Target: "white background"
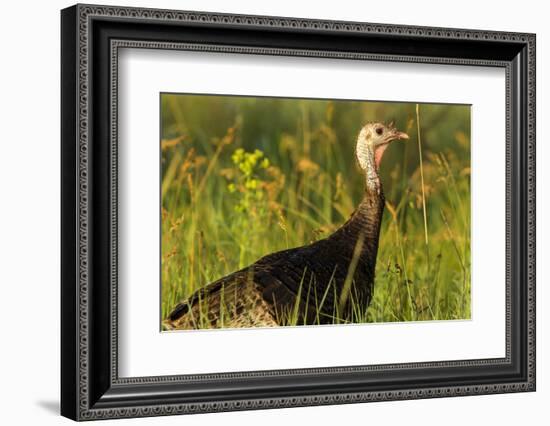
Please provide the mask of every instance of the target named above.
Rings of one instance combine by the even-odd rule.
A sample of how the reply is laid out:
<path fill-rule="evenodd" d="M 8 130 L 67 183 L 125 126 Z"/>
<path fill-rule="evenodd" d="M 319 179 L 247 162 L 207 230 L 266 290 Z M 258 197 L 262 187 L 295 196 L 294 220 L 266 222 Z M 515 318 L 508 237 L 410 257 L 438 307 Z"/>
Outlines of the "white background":
<path fill-rule="evenodd" d="M 2 424 L 68 424 L 68 420 L 58 417 L 59 371 L 59 59 L 59 10 L 70 2 L 53 0 L 48 2 L 11 2 L 3 5 L 1 26 L 2 60 L 0 84 L 0 175 L 2 202 L 0 210 L 0 318 L 2 340 L 0 353 L 1 407 Z M 386 1 L 379 7 L 373 3 L 341 0 L 336 2 L 278 0 L 261 2 L 234 0 L 152 1 L 106 1 L 102 3 L 158 7 L 407 24 L 537 32 L 538 176 L 538 287 L 537 292 L 538 384 L 536 393 L 306 408 L 149 419 L 119 420 L 120 424 L 186 424 L 192 425 L 237 424 L 241 425 L 310 423 L 331 425 L 352 422 L 375 424 L 440 425 L 467 425 L 489 420 L 498 425 L 547 424 L 550 395 L 550 360 L 548 346 L 550 335 L 549 292 L 546 287 L 550 272 L 545 266 L 550 256 L 550 230 L 546 220 L 550 215 L 550 200 L 544 188 L 550 186 L 550 148 L 544 143 L 550 136 L 543 122 L 550 112 L 547 77 L 550 73 L 550 29 L 547 25 L 547 14 L 541 1 L 487 2 L 464 0 L 443 6 L 440 1 Z"/>
<path fill-rule="evenodd" d="M 119 204 L 119 374 L 124 377 L 298 368 L 465 359 L 496 358 L 505 357 L 505 153 L 505 72 L 497 68 L 421 64 L 381 63 L 310 58 L 230 55 L 215 53 L 123 49 L 119 57 L 119 185 L 121 198 Z M 315 327 L 288 327 L 273 329 L 190 331 L 159 333 L 158 315 L 159 299 L 159 207 L 158 161 L 159 93 L 165 92 L 307 97 L 471 104 L 472 163 L 472 320 Z M 220 357 L 216 347 L 231 348 Z"/>

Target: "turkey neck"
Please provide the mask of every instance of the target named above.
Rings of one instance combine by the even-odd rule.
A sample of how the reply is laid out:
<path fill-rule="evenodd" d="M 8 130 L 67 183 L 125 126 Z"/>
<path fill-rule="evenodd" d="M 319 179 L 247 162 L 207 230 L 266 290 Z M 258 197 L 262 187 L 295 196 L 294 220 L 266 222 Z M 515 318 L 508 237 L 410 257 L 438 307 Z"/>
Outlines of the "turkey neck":
<path fill-rule="evenodd" d="M 358 239 L 362 235 L 363 239 L 362 248 L 360 254 L 360 263 L 374 264 L 377 254 L 381 222 L 385 201 L 382 189 L 379 185 L 374 191 L 367 186 L 363 198 L 356 209 L 346 223 L 335 233 L 331 237 L 338 239 L 343 238 L 345 241 L 346 253 L 342 253 L 347 257 L 352 258 Z"/>
<path fill-rule="evenodd" d="M 365 176 L 365 190 L 363 198 L 349 220 L 332 236 L 337 239 L 342 238 L 345 240 L 346 253 L 341 253 L 348 257 L 352 257 L 358 240 L 361 234 L 363 236 L 363 240 L 360 263 L 374 265 L 376 258 L 378 247 L 379 235 L 382 216 L 385 200 L 380 179 L 378 172 L 378 168 L 381 157 L 377 160 L 375 153 L 375 148 L 368 144 L 362 157 Z"/>

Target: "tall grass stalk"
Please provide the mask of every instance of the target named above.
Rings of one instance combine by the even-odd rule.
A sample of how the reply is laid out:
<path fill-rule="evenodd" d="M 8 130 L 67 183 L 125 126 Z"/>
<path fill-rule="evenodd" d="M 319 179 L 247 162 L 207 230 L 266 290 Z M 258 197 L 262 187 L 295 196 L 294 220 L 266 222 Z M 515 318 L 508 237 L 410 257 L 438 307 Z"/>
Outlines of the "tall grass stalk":
<path fill-rule="evenodd" d="M 339 300 L 339 310 L 344 312 L 344 308 L 348 300 L 349 294 L 352 287 L 353 279 L 356 270 L 363 246 L 365 237 L 365 233 L 360 233 L 358 237 L 355 245 L 353 254 L 352 259 L 349 265 L 348 269 Z"/>
<path fill-rule="evenodd" d="M 416 114 L 417 132 L 417 136 L 419 155 L 419 163 L 421 180 L 422 200 L 422 205 L 424 224 L 424 230 L 425 244 L 427 256 L 427 270 L 429 270 L 430 257 L 429 254 L 428 224 L 427 220 L 426 203 L 425 187 L 424 178 L 424 172 L 422 150 L 422 145 L 420 127 L 420 123 L 419 104 L 416 104 Z"/>

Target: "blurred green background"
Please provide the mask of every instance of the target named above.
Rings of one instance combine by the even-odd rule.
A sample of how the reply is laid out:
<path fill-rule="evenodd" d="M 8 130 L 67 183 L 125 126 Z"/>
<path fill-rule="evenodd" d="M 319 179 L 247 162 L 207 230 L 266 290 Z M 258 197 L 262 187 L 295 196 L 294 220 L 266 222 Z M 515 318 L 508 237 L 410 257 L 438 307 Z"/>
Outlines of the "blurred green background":
<path fill-rule="evenodd" d="M 162 203 L 162 315 L 163 319 L 177 303 L 199 288 L 272 252 L 309 243 L 330 234 L 348 218 L 363 195 L 365 179 L 355 161 L 355 144 L 359 130 L 368 121 L 395 122 L 396 127 L 408 133 L 411 140 L 392 143 L 385 153 L 380 172 L 386 199 L 376 271 L 374 298 L 363 321 L 374 322 L 459 319 L 470 318 L 470 105 L 420 104 L 403 103 L 170 94 L 161 94 Z"/>

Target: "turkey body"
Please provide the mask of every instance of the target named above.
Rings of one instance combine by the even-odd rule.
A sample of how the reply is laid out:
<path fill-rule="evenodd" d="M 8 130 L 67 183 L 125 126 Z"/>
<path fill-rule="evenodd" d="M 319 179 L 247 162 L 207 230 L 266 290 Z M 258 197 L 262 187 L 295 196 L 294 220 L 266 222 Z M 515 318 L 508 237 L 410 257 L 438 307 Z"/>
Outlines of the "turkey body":
<path fill-rule="evenodd" d="M 381 159 L 389 143 L 394 140 L 408 139 L 408 135 L 389 125 L 374 122 L 366 124 L 360 131 L 356 146 L 356 159 L 365 176 L 365 192 L 362 200 L 347 222 L 328 237 L 308 245 L 269 254 L 247 267 L 224 277 L 199 290 L 186 300 L 177 305 L 162 324 L 168 329 L 216 328 L 319 324 L 358 322 L 356 317 L 364 315 L 372 297 L 381 221 L 385 203 L 378 171 Z"/>
<path fill-rule="evenodd" d="M 372 295 L 381 219 L 384 206 L 384 198 L 381 190 L 373 191 L 366 190 L 362 201 L 346 223 L 328 237 L 308 245 L 277 252 L 262 257 L 252 265 L 221 278 L 201 289 L 175 307 L 163 324 L 166 329 L 230 328 L 286 325 L 291 317 L 294 324 L 333 324 L 336 318 L 347 320 L 353 315 L 358 305 L 364 312 L 369 305 Z"/>

